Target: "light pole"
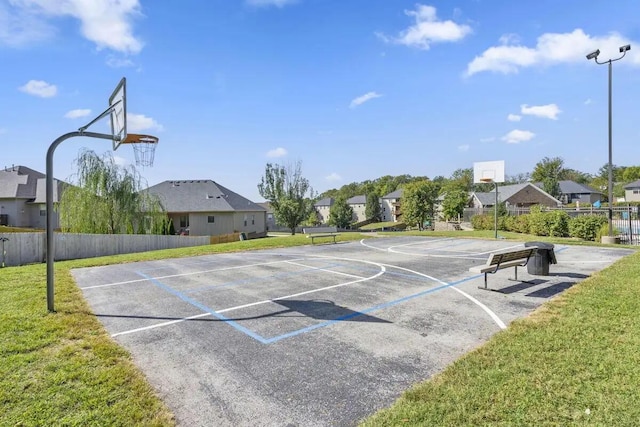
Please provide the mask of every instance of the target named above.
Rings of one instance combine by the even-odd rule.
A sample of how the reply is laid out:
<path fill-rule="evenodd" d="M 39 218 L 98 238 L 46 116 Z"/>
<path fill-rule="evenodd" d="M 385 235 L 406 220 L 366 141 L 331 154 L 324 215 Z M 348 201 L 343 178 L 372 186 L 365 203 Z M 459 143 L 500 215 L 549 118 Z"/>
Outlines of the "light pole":
<path fill-rule="evenodd" d="M 608 243 L 616 243 L 613 234 L 613 225 L 612 221 L 613 217 L 613 173 L 612 150 L 612 63 L 621 59 L 626 55 L 626 52 L 630 50 L 631 46 L 629 44 L 620 47 L 619 51 L 622 55 L 617 58 L 601 62 L 597 60 L 600 53 L 599 49 L 591 53 L 586 56 L 587 60 L 593 59 L 597 64 L 601 65 L 608 64 L 608 238 L 609 236 Z"/>

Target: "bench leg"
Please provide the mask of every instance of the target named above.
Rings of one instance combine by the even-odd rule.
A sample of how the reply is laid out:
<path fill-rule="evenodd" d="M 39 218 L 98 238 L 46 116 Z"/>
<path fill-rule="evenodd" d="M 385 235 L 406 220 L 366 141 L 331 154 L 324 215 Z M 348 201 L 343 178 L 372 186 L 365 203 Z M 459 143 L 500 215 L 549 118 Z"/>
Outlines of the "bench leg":
<path fill-rule="evenodd" d="M 485 271 L 484 276 L 484 288 L 479 286 L 478 288 L 481 289 L 488 290 L 487 283 L 487 274 Z"/>

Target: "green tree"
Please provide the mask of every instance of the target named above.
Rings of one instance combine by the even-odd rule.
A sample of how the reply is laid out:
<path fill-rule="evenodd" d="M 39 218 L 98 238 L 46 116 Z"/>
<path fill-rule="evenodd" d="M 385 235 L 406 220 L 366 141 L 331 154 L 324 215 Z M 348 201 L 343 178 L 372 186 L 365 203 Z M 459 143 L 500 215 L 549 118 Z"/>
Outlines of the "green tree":
<path fill-rule="evenodd" d="M 75 176 L 77 184 L 66 188 L 61 198 L 59 208 L 61 228 L 64 232 L 99 234 L 166 234 L 170 227 L 170 222 L 157 196 L 152 195 L 143 190 L 143 179 L 133 166 L 123 167 L 116 164 L 110 151 L 101 157 L 91 150 L 82 149 L 76 161 L 78 171 Z"/>
<path fill-rule="evenodd" d="M 627 183 L 629 183 L 640 179 L 640 166 L 632 166 L 625 168 L 625 169 L 623 173 L 623 178 L 622 180 Z"/>
<path fill-rule="evenodd" d="M 560 185 L 558 180 L 552 177 L 542 179 L 542 189 L 548 193 L 552 196 L 556 198 L 560 197 L 561 193 Z"/>
<path fill-rule="evenodd" d="M 592 179 L 591 174 L 572 169 L 565 169 L 561 178 L 565 180 L 570 180 L 582 184 L 588 184 Z"/>
<path fill-rule="evenodd" d="M 418 226 L 419 230 L 422 230 L 426 220 L 434 217 L 438 194 L 438 185 L 428 180 L 422 180 L 403 185 L 402 204 L 402 218 L 406 225 L 413 226 Z"/>
<path fill-rule="evenodd" d="M 377 222 L 381 221 L 382 213 L 378 194 L 372 193 L 368 193 L 366 200 L 365 213 L 366 219 L 371 220 Z"/>
<path fill-rule="evenodd" d="M 469 201 L 469 193 L 466 191 L 458 189 L 454 189 L 450 191 L 447 191 L 445 195 L 442 204 L 444 219 L 455 218 L 462 215 L 466 206 Z"/>
<path fill-rule="evenodd" d="M 545 156 L 541 161 L 536 164 L 530 178 L 535 182 L 542 182 L 546 179 L 551 178 L 557 181 L 565 179 L 565 175 L 564 160 L 559 157 L 550 158 Z"/>
<path fill-rule="evenodd" d="M 352 223 L 353 219 L 353 211 L 352 207 L 348 205 L 346 199 L 341 197 L 341 198 L 336 199 L 330 210 L 329 221 L 327 222 L 331 225 L 334 225 L 339 228 L 346 228 Z"/>
<path fill-rule="evenodd" d="M 285 225 L 291 230 L 291 234 L 295 235 L 295 228 L 301 224 L 308 218 L 313 206 L 310 200 L 313 199 L 313 191 L 310 186 L 308 180 L 302 176 L 301 163 L 298 162 L 293 165 L 283 166 L 276 164 L 267 163 L 264 174 L 258 187 L 259 194 L 270 203 L 272 209 L 277 222 Z"/>

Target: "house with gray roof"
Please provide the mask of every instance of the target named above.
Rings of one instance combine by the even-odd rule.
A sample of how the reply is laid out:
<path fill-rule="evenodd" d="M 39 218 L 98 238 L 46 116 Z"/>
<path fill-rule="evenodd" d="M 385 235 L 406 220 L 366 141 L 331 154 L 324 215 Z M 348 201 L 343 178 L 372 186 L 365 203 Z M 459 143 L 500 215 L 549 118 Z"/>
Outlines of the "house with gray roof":
<path fill-rule="evenodd" d="M 347 204 L 351 207 L 353 211 L 352 222 L 354 223 L 358 223 L 366 220 L 366 195 L 357 195 L 346 200 Z"/>
<path fill-rule="evenodd" d="M 45 174 L 23 166 L 13 166 L 0 169 L 0 225 L 6 225 L 14 227 L 20 227 L 44 229 L 46 225 L 46 185 Z M 65 184 L 58 180 L 54 180 L 53 203 L 57 204 Z M 54 211 L 53 218 L 54 227 L 59 228 L 59 220 L 58 213 Z"/>
<path fill-rule="evenodd" d="M 217 235 L 230 234 L 235 232 L 254 233 L 261 235 L 266 234 L 266 216 L 267 210 L 261 206 L 211 180 L 172 180 L 159 183 L 147 189 L 149 193 L 158 196 L 169 217 L 173 222 L 176 232 L 187 232 L 191 235 Z"/>
<path fill-rule="evenodd" d="M 586 203 L 591 204 L 599 200 L 603 200 L 604 194 L 600 191 L 593 189 L 592 187 L 569 180 L 558 181 L 561 195 L 557 198 L 564 204 L 577 203 Z M 543 189 L 543 184 L 538 182 L 534 184 Z"/>
<path fill-rule="evenodd" d="M 624 186 L 625 194 L 625 201 L 630 202 L 640 202 L 640 180 L 638 180 L 628 184 Z"/>
<path fill-rule="evenodd" d="M 519 184 L 498 186 L 498 203 L 505 202 L 508 206 L 517 207 L 529 207 L 535 205 L 541 205 L 551 207 L 556 207 L 562 205 L 561 201 L 555 198 L 537 186 L 531 183 L 523 183 Z M 472 192 L 471 203 L 474 208 L 486 208 L 495 206 L 495 192 Z"/>
<path fill-rule="evenodd" d="M 402 189 L 398 189 L 382 197 L 381 201 L 382 211 L 382 221 L 387 221 L 400 222 L 402 214 L 401 207 L 401 199 L 403 191 Z"/>
<path fill-rule="evenodd" d="M 329 220 L 331 207 L 332 207 L 335 201 L 333 198 L 330 197 L 321 199 L 314 203 L 314 207 L 317 213 L 318 221 L 322 224 L 327 224 Z"/>

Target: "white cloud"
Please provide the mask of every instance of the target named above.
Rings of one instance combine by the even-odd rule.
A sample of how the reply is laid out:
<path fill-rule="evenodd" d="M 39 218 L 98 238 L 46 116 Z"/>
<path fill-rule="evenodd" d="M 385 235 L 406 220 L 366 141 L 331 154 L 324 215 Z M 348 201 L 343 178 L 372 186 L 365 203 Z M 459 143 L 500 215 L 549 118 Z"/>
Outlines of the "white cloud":
<path fill-rule="evenodd" d="M 501 138 L 508 143 L 517 144 L 521 142 L 525 142 L 530 140 L 535 137 L 535 134 L 532 132 L 524 130 L 513 130 Z"/>
<path fill-rule="evenodd" d="M 338 174 L 334 172 L 324 178 L 330 182 L 334 182 L 341 181 L 342 179 L 342 177 Z"/>
<path fill-rule="evenodd" d="M 436 12 L 436 8 L 432 6 L 416 4 L 416 10 L 405 10 L 405 15 L 415 18 L 415 24 L 400 32 L 397 37 L 390 37 L 380 33 L 375 34 L 385 42 L 395 43 L 427 50 L 431 44 L 445 42 L 452 42 L 459 41 L 472 32 L 471 26 L 458 24 L 450 20 L 442 21 L 437 19 Z"/>
<path fill-rule="evenodd" d="M 19 88 L 22 91 L 31 95 L 47 98 L 55 96 L 57 93 L 57 87 L 44 81 L 38 80 L 31 80 Z"/>
<path fill-rule="evenodd" d="M 288 153 L 286 149 L 281 147 L 280 147 L 267 151 L 267 157 L 271 158 L 275 158 L 282 157 L 286 156 Z"/>
<path fill-rule="evenodd" d="M 485 137 L 487 138 L 482 138 L 481 137 L 480 142 L 484 143 L 491 142 L 495 141 L 497 139 L 494 137 Z"/>
<path fill-rule="evenodd" d="M 592 100 L 590 97 L 588 100 L 587 98 L 584 102 L 584 105 L 588 105 L 592 104 Z"/>
<path fill-rule="evenodd" d="M 546 118 L 554 120 L 558 120 L 557 115 L 562 112 L 556 104 L 551 104 L 539 106 L 529 106 L 524 103 L 521 107 L 521 113 L 525 115 L 532 115 L 537 117 Z"/>
<path fill-rule="evenodd" d="M 475 57 L 467 66 L 466 75 L 470 76 L 483 71 L 492 71 L 502 73 L 516 73 L 522 68 L 538 65 L 550 65 L 562 63 L 587 63 L 585 55 L 599 48 L 602 52 L 603 59 L 618 56 L 618 47 L 628 44 L 637 44 L 622 36 L 617 33 L 611 33 L 605 36 L 590 36 L 581 29 L 576 29 L 571 33 L 546 33 L 538 37 L 536 45 L 532 47 L 523 46 L 511 37 L 502 37 L 500 41 L 503 45 L 490 47 L 479 56 Z M 627 55 L 631 64 L 640 65 L 640 52 L 631 50 Z"/>
<path fill-rule="evenodd" d="M 137 114 L 127 113 L 127 133 L 135 133 L 148 130 L 160 131 L 164 130 L 163 126 L 154 119 L 146 116 L 142 114 Z"/>
<path fill-rule="evenodd" d="M 91 110 L 89 109 L 77 109 L 67 112 L 64 116 L 65 118 L 69 118 L 72 119 L 84 117 L 88 116 L 91 112 Z"/>
<path fill-rule="evenodd" d="M 71 17 L 80 21 L 80 31 L 85 38 L 95 43 L 98 49 L 105 48 L 124 53 L 137 53 L 143 48 L 143 43 L 134 36 L 131 23 L 134 17 L 141 16 L 139 0 L 45 0 L 11 0 L 9 9 L 0 10 L 0 23 L 6 22 L 13 23 L 12 27 L 23 34 L 14 37 L 21 38 L 34 39 L 39 34 L 49 37 L 52 33 L 51 27 L 46 20 L 53 17 Z M 21 18 L 26 19 L 40 29 L 35 33 L 24 25 L 17 25 L 16 21 Z M 0 39 L 5 30 L 0 30 Z"/>
<path fill-rule="evenodd" d="M 518 122 L 520 121 L 522 117 L 519 115 L 513 114 L 509 114 L 507 117 L 508 120 L 514 122 Z"/>
<path fill-rule="evenodd" d="M 245 0 L 248 5 L 259 7 L 264 7 L 275 6 L 280 8 L 286 5 L 295 3 L 298 0 Z"/>
<path fill-rule="evenodd" d="M 114 68 L 120 68 L 131 67 L 135 66 L 135 64 L 131 59 L 125 58 L 115 57 L 117 56 L 110 55 L 107 59 L 106 63 L 109 67 Z"/>
<path fill-rule="evenodd" d="M 365 94 L 352 100 L 350 104 L 350 108 L 354 108 L 368 101 L 382 96 L 382 95 L 375 92 L 369 92 Z"/>
<path fill-rule="evenodd" d="M 464 144 L 457 147 L 459 152 L 467 152 L 469 150 L 470 146 L 469 144 Z"/>
<path fill-rule="evenodd" d="M 114 154 L 113 159 L 115 164 L 119 166 L 124 167 L 131 165 L 131 164 L 130 160 L 119 156 L 115 156 Z"/>
<path fill-rule="evenodd" d="M 55 34 L 55 29 L 39 18 L 30 14 L 21 8 L 0 2 L 0 45 L 6 45 L 12 47 L 19 47 L 50 38 Z"/>

